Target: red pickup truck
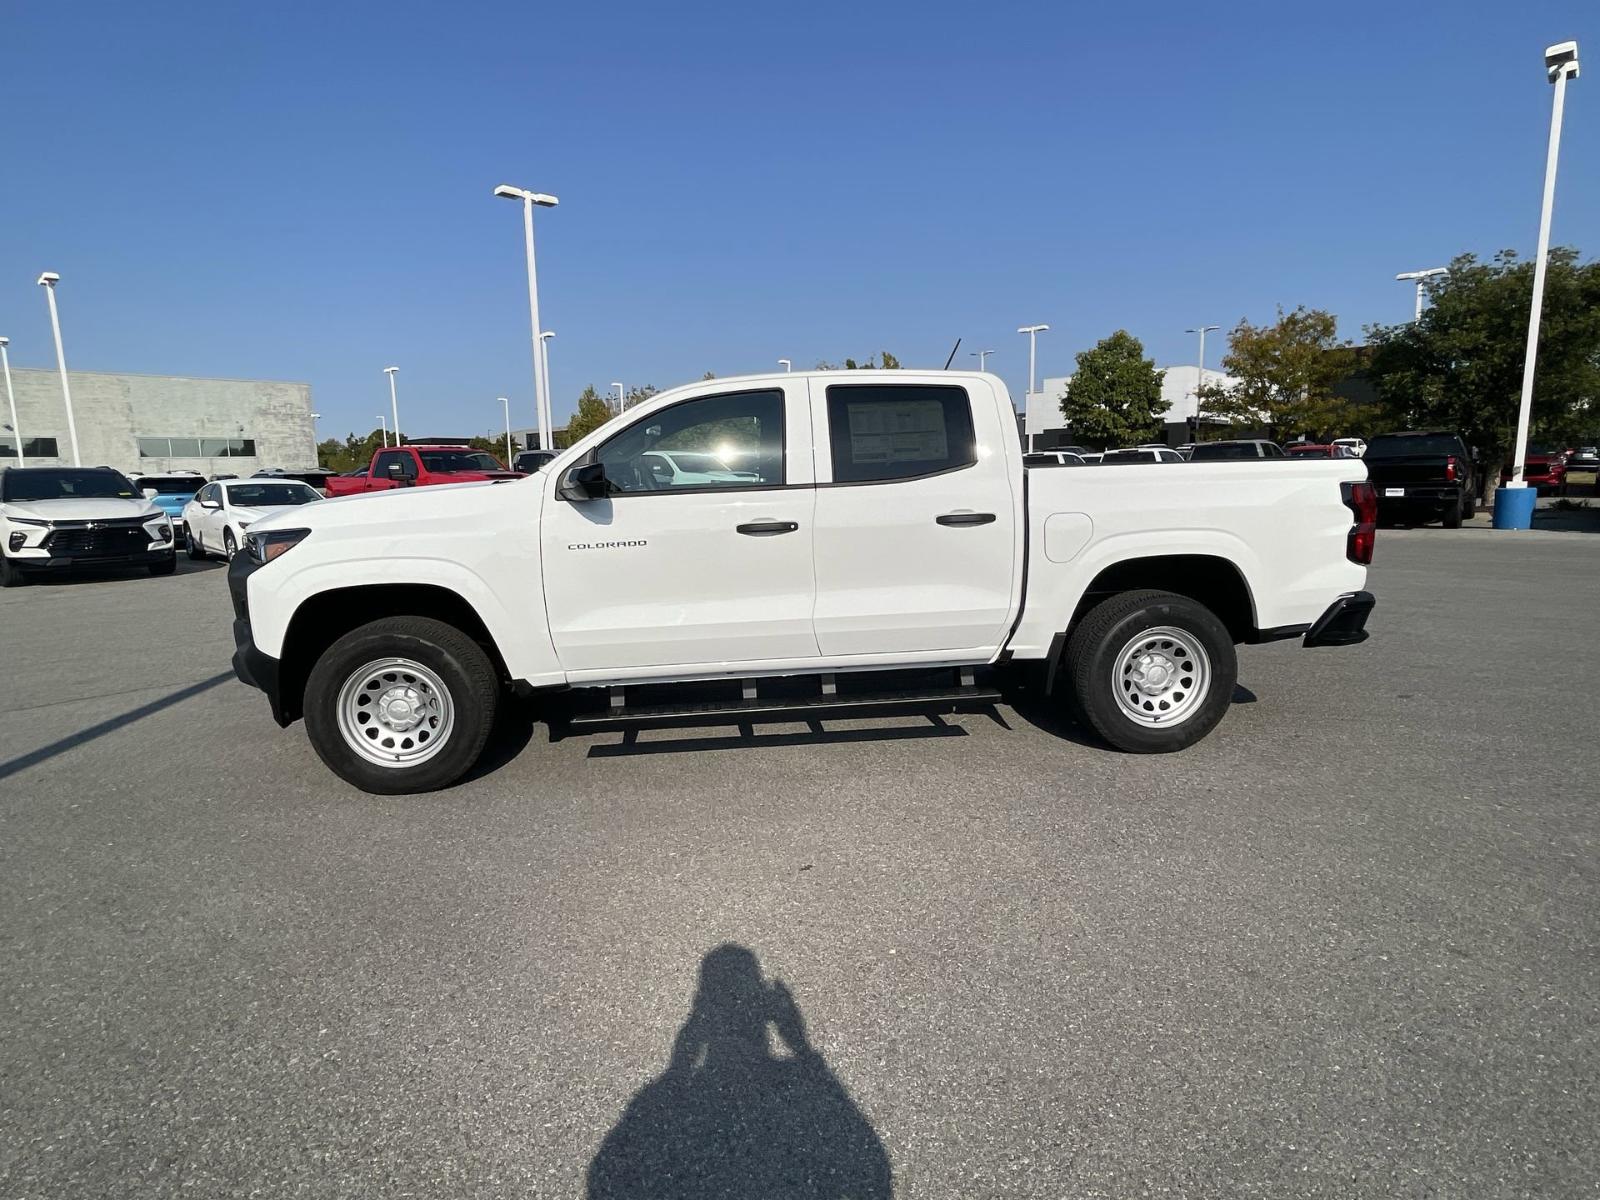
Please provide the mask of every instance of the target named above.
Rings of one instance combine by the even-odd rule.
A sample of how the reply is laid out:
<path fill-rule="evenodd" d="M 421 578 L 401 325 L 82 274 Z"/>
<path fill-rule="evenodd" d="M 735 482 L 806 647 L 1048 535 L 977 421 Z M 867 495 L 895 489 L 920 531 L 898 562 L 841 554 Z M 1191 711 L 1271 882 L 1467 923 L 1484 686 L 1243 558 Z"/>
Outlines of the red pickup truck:
<path fill-rule="evenodd" d="M 519 477 L 486 452 L 461 446 L 416 444 L 388 448 L 376 452 L 367 471 L 361 475 L 328 477 L 324 492 L 331 497 L 402 487 L 460 483 Z"/>

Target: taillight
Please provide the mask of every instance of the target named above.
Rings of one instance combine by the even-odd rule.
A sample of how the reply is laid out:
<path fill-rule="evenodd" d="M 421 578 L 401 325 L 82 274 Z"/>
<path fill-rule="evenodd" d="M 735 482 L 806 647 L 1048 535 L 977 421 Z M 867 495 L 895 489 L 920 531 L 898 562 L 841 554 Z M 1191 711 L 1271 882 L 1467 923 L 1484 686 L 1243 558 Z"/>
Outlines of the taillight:
<path fill-rule="evenodd" d="M 1445 478 L 1448 481 L 1456 481 L 1458 477 L 1458 463 L 1455 456 L 1449 456 L 1446 461 Z"/>
<path fill-rule="evenodd" d="M 1352 510 L 1356 519 L 1347 536 L 1347 558 L 1351 561 L 1365 566 L 1372 562 L 1374 550 L 1378 506 L 1376 488 L 1368 481 L 1354 481 L 1341 483 L 1342 501 Z"/>

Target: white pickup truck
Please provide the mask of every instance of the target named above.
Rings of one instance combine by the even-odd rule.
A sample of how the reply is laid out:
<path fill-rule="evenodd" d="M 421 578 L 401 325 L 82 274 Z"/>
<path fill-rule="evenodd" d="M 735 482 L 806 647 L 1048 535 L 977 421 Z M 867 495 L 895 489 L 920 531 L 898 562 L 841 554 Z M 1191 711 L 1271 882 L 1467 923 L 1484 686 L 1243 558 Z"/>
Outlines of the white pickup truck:
<path fill-rule="evenodd" d="M 653 396 L 582 439 L 542 471 L 527 477 L 335 499 L 256 523 L 230 569 L 238 677 L 266 692 L 281 726 L 303 715 L 314 747 L 334 773 L 369 793 L 408 793 L 456 782 L 481 754 L 502 694 L 596 688 L 571 698 L 572 727 L 722 723 L 990 704 L 1002 694 L 989 685 L 1027 671 L 1115 747 L 1136 752 L 1176 751 L 1206 735 L 1224 715 L 1236 686 L 1236 645 L 1299 636 L 1307 646 L 1360 642 L 1374 598 L 1362 589 L 1374 541 L 1375 501 L 1361 461 L 1335 460 L 1025 469 L 1012 402 L 991 374 L 926 371 L 796 373 L 704 381 Z"/>

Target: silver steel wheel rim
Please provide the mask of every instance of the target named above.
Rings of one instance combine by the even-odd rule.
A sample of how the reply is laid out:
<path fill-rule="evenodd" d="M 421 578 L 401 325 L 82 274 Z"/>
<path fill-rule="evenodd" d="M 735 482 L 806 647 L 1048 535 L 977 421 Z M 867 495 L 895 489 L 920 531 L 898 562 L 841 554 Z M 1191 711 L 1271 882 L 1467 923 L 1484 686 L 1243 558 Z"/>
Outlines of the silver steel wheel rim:
<path fill-rule="evenodd" d="M 1127 718 L 1146 727 L 1168 727 L 1183 723 L 1195 713 L 1208 695 L 1212 680 L 1211 667 L 1204 646 L 1194 634 L 1184 629 L 1162 626 L 1143 631 L 1127 642 L 1114 660 L 1112 686 L 1120 709 Z"/>
<path fill-rule="evenodd" d="M 351 673 L 341 688 L 336 702 L 339 731 L 349 747 L 369 763 L 388 768 L 408 768 L 429 760 L 444 747 L 454 726 L 454 708 L 448 689 L 436 672 L 414 660 L 392 657 L 369 662 Z"/>

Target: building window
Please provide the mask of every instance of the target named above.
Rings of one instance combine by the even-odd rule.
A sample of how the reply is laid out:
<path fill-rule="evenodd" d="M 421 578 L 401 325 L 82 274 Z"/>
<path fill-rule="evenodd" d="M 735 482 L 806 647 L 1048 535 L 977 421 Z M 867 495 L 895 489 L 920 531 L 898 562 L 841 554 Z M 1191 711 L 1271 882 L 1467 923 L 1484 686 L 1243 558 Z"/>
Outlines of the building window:
<path fill-rule="evenodd" d="M 23 442 L 23 458 L 51 458 L 58 457 L 58 446 L 56 438 L 25 438 Z M 0 459 L 17 458 L 16 439 L 11 436 L 0 436 Z"/>
<path fill-rule="evenodd" d="M 140 458 L 213 458 L 256 457 L 255 440 L 246 438 L 142 437 L 137 439 Z"/>

